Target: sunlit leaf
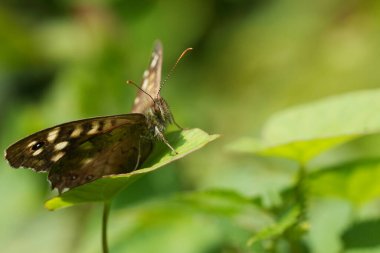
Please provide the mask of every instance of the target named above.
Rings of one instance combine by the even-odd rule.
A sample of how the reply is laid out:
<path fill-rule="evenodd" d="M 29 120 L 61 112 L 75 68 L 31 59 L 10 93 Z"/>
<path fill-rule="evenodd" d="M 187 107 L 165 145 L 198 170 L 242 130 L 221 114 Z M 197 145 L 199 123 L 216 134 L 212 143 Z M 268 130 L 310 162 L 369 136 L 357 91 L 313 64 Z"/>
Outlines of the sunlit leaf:
<path fill-rule="evenodd" d="M 357 136 L 351 135 L 353 136 L 342 136 L 327 138 L 320 139 L 306 140 L 294 141 L 289 143 L 272 146 L 267 145 L 253 139 L 245 138 L 237 141 L 228 146 L 228 149 L 235 152 L 247 153 L 256 154 L 264 156 L 280 157 L 296 161 L 303 164 L 320 154 L 339 145 L 354 139 Z"/>
<path fill-rule="evenodd" d="M 178 153 L 177 155 L 172 155 L 166 146 L 162 144 L 157 145 L 150 158 L 144 165 L 142 169 L 130 173 L 108 176 L 104 177 L 87 184 L 74 188 L 57 197 L 50 199 L 45 203 L 45 207 L 52 210 L 85 202 L 107 201 L 113 198 L 118 193 L 125 188 L 140 176 L 153 171 L 165 165 L 183 157 L 196 150 L 202 147 L 208 143 L 218 138 L 218 135 L 210 135 L 199 129 L 192 129 L 179 132 L 174 132 L 167 135 L 168 140 Z"/>
<path fill-rule="evenodd" d="M 355 92 L 332 97 L 308 104 L 288 109 L 274 115 L 263 128 L 262 138 L 258 140 L 248 138 L 242 139 L 230 145 L 229 149 L 240 152 L 248 152 L 263 155 L 281 157 L 295 160 L 301 163 L 305 163 L 321 153 L 356 138 L 379 132 L 380 128 L 380 119 L 377 112 L 380 111 L 380 90 L 369 90 L 365 91 Z"/>
<path fill-rule="evenodd" d="M 380 184 L 375 183 L 376 179 L 380 177 L 380 159 L 374 159 L 370 160 L 360 160 L 327 168 L 322 169 L 312 174 L 311 173 L 309 188 L 310 192 L 313 196 L 328 197 L 335 197 L 347 199 L 354 203 L 359 205 L 380 197 Z"/>

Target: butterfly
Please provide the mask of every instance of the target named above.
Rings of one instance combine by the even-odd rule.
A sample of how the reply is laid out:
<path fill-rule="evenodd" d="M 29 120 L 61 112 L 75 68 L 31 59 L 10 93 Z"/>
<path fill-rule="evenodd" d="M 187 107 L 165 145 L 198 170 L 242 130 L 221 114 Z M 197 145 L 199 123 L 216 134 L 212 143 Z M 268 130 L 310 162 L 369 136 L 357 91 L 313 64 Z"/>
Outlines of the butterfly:
<path fill-rule="evenodd" d="M 130 114 L 117 115 L 84 119 L 66 123 L 42 130 L 16 142 L 5 151 L 5 158 L 13 168 L 25 167 L 38 172 L 47 172 L 52 189 L 57 188 L 59 193 L 66 189 L 70 189 L 94 180 L 106 175 L 125 173 L 138 169 L 147 158 L 152 151 L 155 140 L 162 140 L 175 154 L 176 152 L 164 137 L 164 133 L 168 125 L 174 123 L 174 118 L 165 100 L 160 96 L 161 82 L 161 72 L 163 55 L 162 44 L 156 41 L 148 69 L 144 72 L 142 84 L 138 91 Z"/>

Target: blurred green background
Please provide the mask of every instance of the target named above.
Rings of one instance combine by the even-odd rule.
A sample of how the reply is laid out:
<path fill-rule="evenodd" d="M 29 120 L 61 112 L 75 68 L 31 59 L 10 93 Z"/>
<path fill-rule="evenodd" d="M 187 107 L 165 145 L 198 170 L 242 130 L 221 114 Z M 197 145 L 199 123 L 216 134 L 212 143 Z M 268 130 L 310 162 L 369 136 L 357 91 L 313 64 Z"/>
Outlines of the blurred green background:
<path fill-rule="evenodd" d="M 43 128 L 80 118 L 124 113 L 129 113 L 136 91 L 134 87 L 125 85 L 125 79 L 139 83 L 149 60 L 154 40 L 161 39 L 164 47 L 164 77 L 182 51 L 189 46 L 195 48 L 181 62 L 161 92 L 170 105 L 177 122 L 187 128 L 198 127 L 210 133 L 220 133 L 222 138 L 193 154 L 141 179 L 117 198 L 111 214 L 110 235 L 111 252 L 157 252 L 206 253 L 252 252 L 244 243 L 265 218 L 250 207 L 233 208 L 229 205 L 217 215 L 203 205 L 187 204 L 177 200 L 177 196 L 214 189 L 237 193 L 247 197 L 276 193 L 290 184 L 296 171 L 292 163 L 284 160 L 255 158 L 231 154 L 224 149 L 225 145 L 243 136 L 257 136 L 266 119 L 272 114 L 286 107 L 349 91 L 380 87 L 380 2 L 375 0 L 354 0 L 306 1 L 284 0 L 273 1 L 245 0 L 142 1 L 110 0 L 80 1 L 68 0 L 52 1 L 36 0 L 22 1 L 2 0 L 0 6 L 0 151 L 18 139 Z M 2 158 L 0 162 L 0 251 L 12 253 L 21 252 L 100 252 L 100 205 L 95 204 L 49 212 L 42 205 L 51 195 L 45 174 L 37 174 L 29 170 L 12 170 Z M 311 252 L 343 252 L 341 236 L 351 223 L 354 209 L 349 202 L 339 199 L 325 199 L 318 202 L 311 212 L 311 219 L 314 223 L 307 240 Z M 373 218 L 379 217 L 380 207 L 377 201 L 371 210 Z M 380 252 L 378 241 L 367 252 Z M 379 225 L 368 233 L 380 235 Z"/>

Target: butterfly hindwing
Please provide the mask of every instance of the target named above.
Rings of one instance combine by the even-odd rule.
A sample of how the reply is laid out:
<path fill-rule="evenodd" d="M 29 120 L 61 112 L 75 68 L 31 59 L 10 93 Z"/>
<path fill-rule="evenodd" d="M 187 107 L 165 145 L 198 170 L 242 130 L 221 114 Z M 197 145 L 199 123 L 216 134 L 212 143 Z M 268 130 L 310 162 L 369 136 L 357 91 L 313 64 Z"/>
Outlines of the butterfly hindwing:
<path fill-rule="evenodd" d="M 159 95 L 161 78 L 161 74 L 163 57 L 163 52 L 162 45 L 158 40 L 155 45 L 149 65 L 148 69 L 144 72 L 143 77 L 141 88 L 143 91 L 139 90 L 135 99 L 132 109 L 132 113 L 143 113 L 152 106 L 153 106 L 154 102 L 152 100 L 148 95 L 143 92 L 144 91 L 150 95 L 155 100 Z"/>
<path fill-rule="evenodd" d="M 145 117 L 141 114 L 129 114 L 125 115 L 119 115 L 86 119 L 66 123 L 40 131 L 21 140 L 10 146 L 6 151 L 5 157 L 9 162 L 12 167 L 18 168 L 20 167 L 31 168 L 36 171 L 49 171 L 55 163 L 64 158 L 69 152 L 88 140 L 105 133 L 113 129 L 126 124 L 136 124 L 141 122 L 145 122 Z"/>
<path fill-rule="evenodd" d="M 65 188 L 71 188 L 92 181 L 105 175 L 125 173 L 130 172 L 138 168 L 150 153 L 153 147 L 153 143 L 150 139 L 146 138 L 147 125 L 143 122 L 131 124 L 125 124 L 103 134 L 91 138 L 72 149 L 60 161 L 53 165 L 48 177 L 52 185 L 52 188 L 57 188 L 60 192 Z"/>

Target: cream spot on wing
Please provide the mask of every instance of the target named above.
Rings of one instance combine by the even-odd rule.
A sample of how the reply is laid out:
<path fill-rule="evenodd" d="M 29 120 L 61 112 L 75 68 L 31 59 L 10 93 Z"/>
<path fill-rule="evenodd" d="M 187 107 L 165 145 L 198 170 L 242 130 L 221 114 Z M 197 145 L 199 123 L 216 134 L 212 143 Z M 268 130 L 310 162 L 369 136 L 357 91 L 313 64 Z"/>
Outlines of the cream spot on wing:
<path fill-rule="evenodd" d="M 145 91 L 147 87 L 149 82 L 147 78 L 145 79 L 144 80 L 142 85 L 142 89 Z"/>
<path fill-rule="evenodd" d="M 86 158 L 82 160 L 82 164 L 85 165 L 93 161 L 93 158 Z"/>
<path fill-rule="evenodd" d="M 143 78 L 145 78 L 149 75 L 149 71 L 147 70 L 145 70 L 143 74 Z"/>
<path fill-rule="evenodd" d="M 43 149 L 44 148 L 41 148 L 37 150 L 32 153 L 33 156 L 36 156 L 42 153 Z"/>
<path fill-rule="evenodd" d="M 135 104 L 139 103 L 140 101 L 140 97 L 136 97 L 135 100 Z"/>
<path fill-rule="evenodd" d="M 61 128 L 56 128 L 54 129 L 48 133 L 47 140 L 50 142 L 54 142 L 54 141 L 58 136 L 60 129 Z"/>
<path fill-rule="evenodd" d="M 153 57 L 152 62 L 150 67 L 153 68 L 156 66 L 159 58 L 157 54 L 154 54 Z"/>
<path fill-rule="evenodd" d="M 67 187 L 66 187 L 62 189 L 62 193 L 66 192 L 71 189 Z"/>
<path fill-rule="evenodd" d="M 27 146 L 27 147 L 31 147 L 37 143 L 37 141 L 34 141 L 30 142 Z"/>
<path fill-rule="evenodd" d="M 104 125 L 103 128 L 104 130 L 108 130 L 112 127 L 112 123 L 111 120 L 108 119 L 104 121 Z"/>
<path fill-rule="evenodd" d="M 67 141 L 62 141 L 64 142 L 57 143 L 54 147 L 55 150 L 58 151 L 63 149 L 70 143 Z"/>
<path fill-rule="evenodd" d="M 60 152 L 58 153 L 51 158 L 51 161 L 56 162 L 62 158 L 64 156 L 65 152 Z"/>
<path fill-rule="evenodd" d="M 75 138 L 79 137 L 83 130 L 81 126 L 78 125 L 71 134 L 70 136 L 71 138 Z"/>
<path fill-rule="evenodd" d="M 94 121 L 92 124 L 92 128 L 87 132 L 87 135 L 92 135 L 97 133 L 99 128 L 99 126 L 100 126 L 98 121 Z"/>

